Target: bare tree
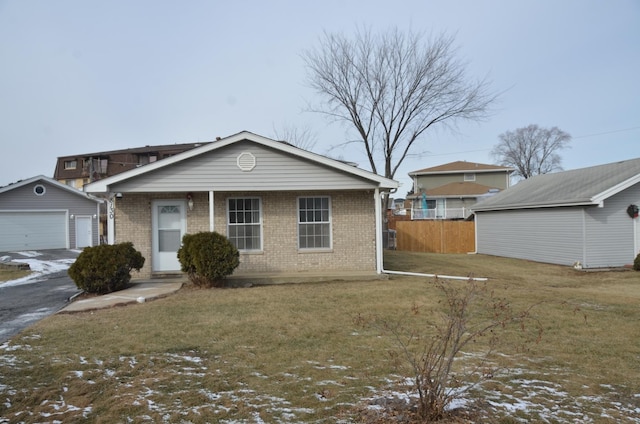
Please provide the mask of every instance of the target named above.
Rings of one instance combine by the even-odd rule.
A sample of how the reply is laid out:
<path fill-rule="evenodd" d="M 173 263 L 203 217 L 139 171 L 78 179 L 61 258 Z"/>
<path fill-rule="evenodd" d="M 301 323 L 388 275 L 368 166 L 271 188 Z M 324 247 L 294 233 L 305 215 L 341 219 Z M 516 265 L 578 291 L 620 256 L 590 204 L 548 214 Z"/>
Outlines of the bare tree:
<path fill-rule="evenodd" d="M 302 126 L 297 126 L 290 124 L 284 124 L 280 129 L 274 128 L 274 138 L 278 140 L 283 141 L 305 150 L 313 150 L 317 141 L 317 135 L 308 125 Z"/>
<path fill-rule="evenodd" d="M 558 170 L 562 170 L 560 157 L 558 151 L 567 147 L 571 140 L 571 135 L 555 127 L 548 129 L 533 124 L 526 127 L 503 133 L 499 135 L 500 141 L 491 151 L 491 155 L 503 165 L 516 168 L 514 175 L 527 179 L 535 175 L 547 173 Z"/>
<path fill-rule="evenodd" d="M 489 106 L 497 97 L 489 92 L 487 80 L 469 82 L 464 64 L 456 59 L 456 51 L 453 46 L 454 38 L 444 34 L 429 39 L 422 33 L 403 33 L 396 28 L 374 36 L 369 30 L 358 31 L 353 40 L 339 34 L 325 33 L 318 47 L 307 51 L 303 55 L 308 71 L 309 83 L 327 102 L 313 110 L 323 113 L 335 120 L 345 122 L 357 131 L 359 139 L 346 143 L 362 143 L 372 171 L 392 179 L 400 165 L 428 129 L 438 125 L 454 128 L 458 120 L 479 120 L 487 117 Z"/>

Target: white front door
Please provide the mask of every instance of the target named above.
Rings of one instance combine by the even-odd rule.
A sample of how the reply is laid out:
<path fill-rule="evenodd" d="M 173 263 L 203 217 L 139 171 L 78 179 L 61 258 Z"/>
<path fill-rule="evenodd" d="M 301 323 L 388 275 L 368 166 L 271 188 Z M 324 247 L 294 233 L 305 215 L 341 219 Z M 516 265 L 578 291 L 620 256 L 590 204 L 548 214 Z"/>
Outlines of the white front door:
<path fill-rule="evenodd" d="M 177 252 L 181 245 L 182 236 L 186 233 L 186 203 L 182 200 L 158 200 L 152 202 L 152 271 L 180 271 L 180 264 L 177 257 Z"/>
<path fill-rule="evenodd" d="M 78 249 L 92 246 L 92 216 L 76 216 L 75 220 L 76 240 L 76 248 Z"/>

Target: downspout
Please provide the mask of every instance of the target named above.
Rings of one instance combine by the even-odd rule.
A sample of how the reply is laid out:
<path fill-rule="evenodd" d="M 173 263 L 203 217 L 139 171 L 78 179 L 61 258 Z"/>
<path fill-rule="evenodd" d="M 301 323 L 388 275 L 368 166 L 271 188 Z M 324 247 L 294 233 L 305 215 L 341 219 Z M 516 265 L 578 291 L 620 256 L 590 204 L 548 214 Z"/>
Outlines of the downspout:
<path fill-rule="evenodd" d="M 215 231 L 214 216 L 214 191 L 209 191 L 209 228 L 211 232 Z"/>

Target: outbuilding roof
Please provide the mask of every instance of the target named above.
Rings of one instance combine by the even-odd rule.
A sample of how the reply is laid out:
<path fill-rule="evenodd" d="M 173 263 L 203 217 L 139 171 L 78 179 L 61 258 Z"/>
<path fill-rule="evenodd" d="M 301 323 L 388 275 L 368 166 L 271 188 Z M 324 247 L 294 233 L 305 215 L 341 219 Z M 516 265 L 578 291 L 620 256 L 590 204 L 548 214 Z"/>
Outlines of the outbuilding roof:
<path fill-rule="evenodd" d="M 635 184 L 640 182 L 640 158 L 566 171 L 535 176 L 520 182 L 496 195 L 485 199 L 472 206 L 473 211 L 485 211 L 547 207 L 591 205 L 602 205 L 604 200 Z"/>

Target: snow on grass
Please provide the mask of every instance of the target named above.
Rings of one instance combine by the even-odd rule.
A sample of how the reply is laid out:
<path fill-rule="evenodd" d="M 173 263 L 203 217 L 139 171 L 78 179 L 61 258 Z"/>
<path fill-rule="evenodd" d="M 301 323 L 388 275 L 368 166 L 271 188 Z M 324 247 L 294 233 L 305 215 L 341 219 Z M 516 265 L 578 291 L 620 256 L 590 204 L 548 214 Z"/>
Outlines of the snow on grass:
<path fill-rule="evenodd" d="M 88 358 L 80 355 L 70 361 L 75 365 L 64 380 L 63 388 L 37 406 L 39 417 L 47 421 L 92 419 L 93 405 L 77 407 L 69 396 L 72 385 L 112 383 L 118 403 L 128 403 L 135 412 L 131 422 L 150 421 L 170 422 L 177 417 L 218 417 L 217 423 L 259 423 L 264 422 L 297 423 L 302 422 L 315 411 L 305 406 L 298 405 L 283 392 L 276 395 L 257 391 L 251 388 L 251 381 L 228 381 L 224 390 L 214 390 L 208 384 L 211 380 L 211 374 L 219 375 L 213 365 L 221 358 L 189 352 L 128 356 L 123 355 L 108 359 Z M 487 417 L 509 417 L 513 422 L 582 423 L 595 423 L 605 419 L 621 423 L 640 424 L 639 394 L 630 394 L 626 399 L 620 394 L 626 389 L 612 384 L 599 385 L 592 390 L 588 387 L 582 388 L 584 394 L 569 393 L 557 379 L 551 382 L 521 366 L 500 373 L 477 385 L 457 388 L 455 397 L 448 410 L 480 408 Z M 339 402 L 341 409 L 355 408 L 365 403 L 367 409 L 381 415 L 390 408 L 415 404 L 417 396 L 411 379 L 393 374 L 383 382 L 384 388 L 370 386 L 371 395 L 364 399 L 354 399 L 353 404 L 345 403 L 343 397 Z M 253 378 L 281 380 L 285 376 L 293 381 L 308 381 L 309 394 L 328 408 L 335 408 L 336 396 L 349 389 L 342 374 L 348 367 L 332 364 L 327 365 L 316 361 L 305 361 L 311 368 L 327 370 L 326 378 L 309 381 L 308 377 L 289 372 L 271 376 L 253 372 Z M 29 345 L 6 342 L 0 345 L 0 382 L 2 368 L 28 366 L 19 362 L 14 354 L 21 349 L 30 350 Z M 0 383 L 0 394 L 4 407 L 10 408 L 17 391 Z M 146 374 L 150 365 L 170 364 L 164 375 Z M 168 393 L 167 384 L 183 385 L 181 380 L 188 383 L 189 389 Z M 244 420 L 231 419 L 240 404 L 246 415 Z M 21 415 L 31 413 L 24 410 Z"/>

